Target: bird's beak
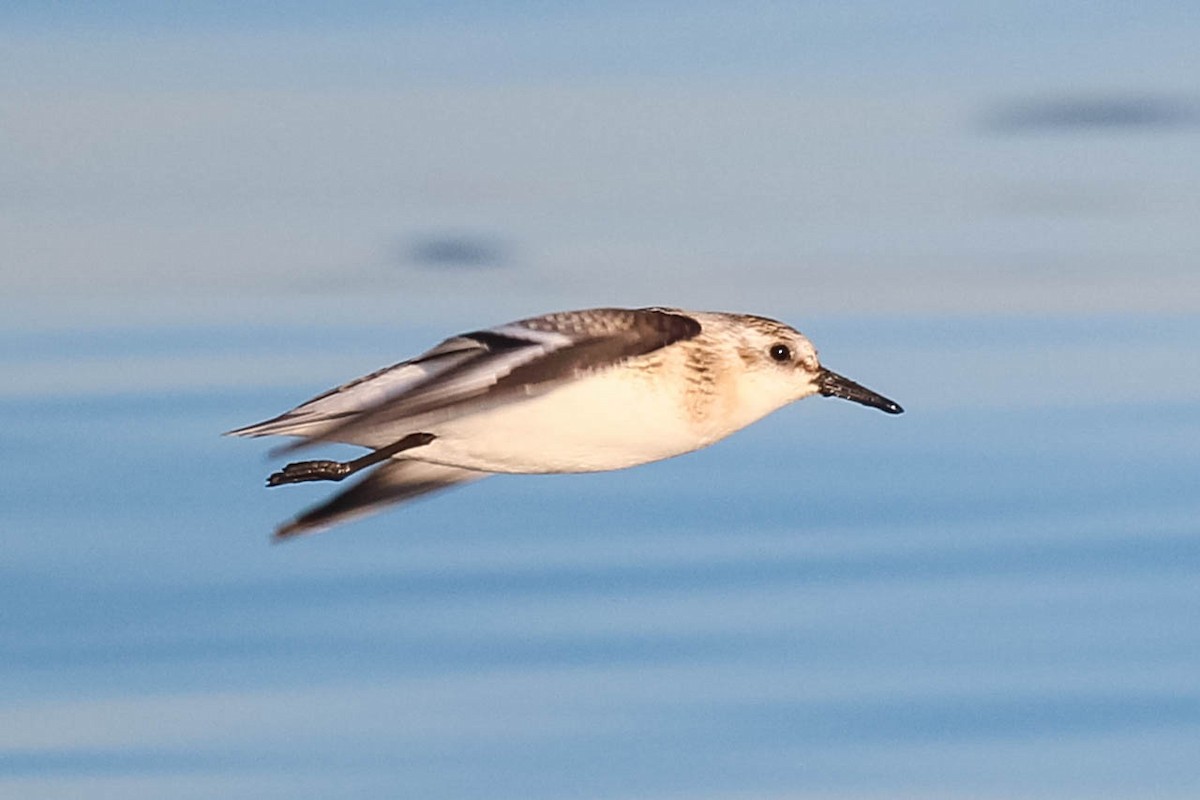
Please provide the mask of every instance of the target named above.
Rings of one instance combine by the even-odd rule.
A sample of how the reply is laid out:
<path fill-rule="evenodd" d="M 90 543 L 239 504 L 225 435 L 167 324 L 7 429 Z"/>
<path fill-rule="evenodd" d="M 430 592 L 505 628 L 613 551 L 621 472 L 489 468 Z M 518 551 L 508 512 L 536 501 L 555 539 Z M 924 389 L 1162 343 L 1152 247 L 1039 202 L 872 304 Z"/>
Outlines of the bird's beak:
<path fill-rule="evenodd" d="M 893 401 L 853 381 L 827 369 L 821 368 L 816 377 L 816 384 L 821 395 L 841 398 L 879 409 L 890 414 L 903 414 L 903 408 Z"/>

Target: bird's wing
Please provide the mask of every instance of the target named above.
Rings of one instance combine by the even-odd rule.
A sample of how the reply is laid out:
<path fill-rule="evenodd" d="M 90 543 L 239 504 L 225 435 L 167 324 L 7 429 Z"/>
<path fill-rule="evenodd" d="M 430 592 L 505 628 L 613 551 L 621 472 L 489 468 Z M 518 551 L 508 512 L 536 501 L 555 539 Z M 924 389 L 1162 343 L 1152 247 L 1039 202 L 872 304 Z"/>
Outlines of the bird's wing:
<path fill-rule="evenodd" d="M 230 431 L 226 435 L 252 437 L 275 435 L 306 435 L 356 415 L 364 409 L 381 404 L 392 398 L 401 396 L 416 386 L 477 356 L 479 344 L 456 337 L 445 341 L 431 350 L 414 359 L 387 367 L 328 391 L 283 414 L 265 421 Z"/>
<path fill-rule="evenodd" d="M 278 434 L 303 436 L 308 440 L 284 449 L 288 450 L 323 441 L 353 441 L 366 431 L 422 415 L 447 419 L 473 413 L 484 407 L 513 401 L 546 391 L 574 377 L 613 366 L 625 360 L 698 335 L 701 324 L 681 311 L 657 308 L 631 310 L 604 308 L 549 314 L 454 337 L 418 357 L 364 377 L 322 395 L 274 419 L 234 431 L 232 435 L 255 436 Z"/>
<path fill-rule="evenodd" d="M 279 527 L 275 533 L 276 539 L 288 538 L 299 534 L 316 532 L 353 518 L 377 512 L 388 506 L 458 485 L 487 477 L 489 473 L 411 460 L 390 460 L 371 472 L 363 479 L 335 495 L 331 499 L 308 510 L 295 519 Z"/>

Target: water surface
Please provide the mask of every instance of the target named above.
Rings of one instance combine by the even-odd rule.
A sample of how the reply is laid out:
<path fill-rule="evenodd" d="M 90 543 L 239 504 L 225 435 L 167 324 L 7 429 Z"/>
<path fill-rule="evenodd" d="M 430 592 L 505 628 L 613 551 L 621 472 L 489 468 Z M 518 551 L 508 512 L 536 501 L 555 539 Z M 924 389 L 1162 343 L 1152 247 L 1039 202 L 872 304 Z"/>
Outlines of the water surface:
<path fill-rule="evenodd" d="M 543 798 L 562 797 L 1195 796 L 1197 783 L 1200 537 L 1196 536 L 1200 377 L 1184 369 L 1200 329 L 1193 319 L 1129 317 L 1078 320 L 817 319 L 807 326 L 831 365 L 905 404 L 899 419 L 833 400 L 809 399 L 704 452 L 634 470 L 601 475 L 500 478 L 283 546 L 267 543 L 272 526 L 328 491 L 319 485 L 265 490 L 264 443 L 220 438 L 220 431 L 274 414 L 333 383 L 427 346 L 438 332 L 374 326 L 301 332 L 232 327 L 3 334 L 4 369 L 16 378 L 0 398 L 0 442 L 8 460 L 0 522 L 0 791 L 13 797 L 146 796 Z"/>

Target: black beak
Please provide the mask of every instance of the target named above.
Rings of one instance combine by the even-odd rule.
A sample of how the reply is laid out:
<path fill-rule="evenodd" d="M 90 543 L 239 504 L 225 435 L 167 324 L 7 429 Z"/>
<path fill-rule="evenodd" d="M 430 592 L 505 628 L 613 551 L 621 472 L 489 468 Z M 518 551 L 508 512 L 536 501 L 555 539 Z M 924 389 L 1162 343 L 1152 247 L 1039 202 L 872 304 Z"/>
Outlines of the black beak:
<path fill-rule="evenodd" d="M 827 369 L 822 367 L 816 378 L 818 389 L 821 395 L 841 398 L 879 409 L 890 414 L 903 414 L 903 408 L 893 401 L 861 385 Z"/>

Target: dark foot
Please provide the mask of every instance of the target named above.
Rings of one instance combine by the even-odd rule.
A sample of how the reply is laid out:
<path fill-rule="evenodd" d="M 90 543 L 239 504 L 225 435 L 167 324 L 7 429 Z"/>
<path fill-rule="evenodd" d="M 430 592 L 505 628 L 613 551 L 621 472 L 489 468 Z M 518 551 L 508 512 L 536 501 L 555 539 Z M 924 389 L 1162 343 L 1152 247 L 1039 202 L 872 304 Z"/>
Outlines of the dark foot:
<path fill-rule="evenodd" d="M 426 445 L 436 438 L 433 434 L 421 432 L 408 435 L 390 445 L 348 462 L 341 462 L 329 460 L 316 460 L 290 463 L 281 470 L 269 476 L 266 486 L 270 487 L 293 483 L 330 480 L 339 481 L 352 474 L 389 458 L 402 451 Z"/>
<path fill-rule="evenodd" d="M 270 475 L 266 482 L 269 487 L 292 483 L 329 480 L 340 481 L 353 471 L 350 463 L 328 460 L 314 460 L 288 464 L 281 470 Z"/>

